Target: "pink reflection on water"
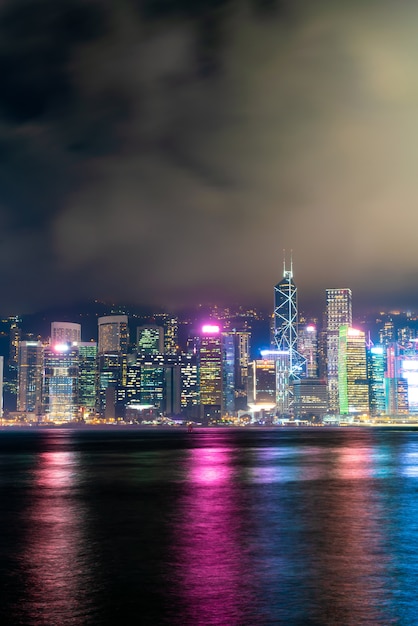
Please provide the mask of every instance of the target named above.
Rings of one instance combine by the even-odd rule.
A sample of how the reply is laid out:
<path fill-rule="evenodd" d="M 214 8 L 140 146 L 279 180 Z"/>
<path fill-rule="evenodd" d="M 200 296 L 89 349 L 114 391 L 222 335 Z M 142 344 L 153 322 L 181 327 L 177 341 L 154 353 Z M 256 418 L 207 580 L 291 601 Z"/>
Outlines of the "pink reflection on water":
<path fill-rule="evenodd" d="M 312 577 L 316 582 L 314 589 L 319 595 L 316 607 L 320 607 L 316 617 L 319 623 L 335 623 L 353 626 L 360 624 L 383 624 L 380 609 L 385 600 L 385 590 L 384 583 L 387 563 L 381 526 L 382 508 L 374 490 L 367 479 L 373 476 L 373 460 L 372 447 L 349 444 L 337 450 L 336 467 L 331 473 L 337 475 L 337 481 L 329 486 L 326 493 L 319 495 L 312 504 L 312 509 L 315 513 L 315 518 L 311 520 L 310 526 L 316 531 L 317 541 L 316 546 L 317 552 L 312 561 Z"/>
<path fill-rule="evenodd" d="M 47 451 L 39 455 L 39 462 L 34 472 L 32 496 L 26 519 L 27 526 L 26 541 L 22 557 L 27 575 L 25 594 L 25 601 L 22 611 L 29 616 L 31 624 L 68 624 L 83 623 L 83 616 L 88 613 L 87 601 L 89 590 L 90 576 L 88 552 L 84 536 L 84 511 L 76 497 L 78 462 L 77 456 L 73 451 Z"/>
<path fill-rule="evenodd" d="M 254 605 L 254 600 L 249 597 L 248 590 L 243 595 L 242 590 L 249 571 L 246 549 L 240 542 L 240 528 L 244 522 L 239 502 L 239 489 L 234 474 L 230 448 L 206 448 L 191 449 L 187 462 L 187 491 L 179 503 L 178 516 L 174 525 L 176 529 L 175 547 L 175 577 L 180 598 L 183 624 L 235 626 L 249 622 L 246 613 L 249 605 Z"/>
<path fill-rule="evenodd" d="M 338 450 L 338 464 L 336 468 L 336 472 L 339 479 L 363 479 L 371 477 L 374 471 L 374 459 L 369 447 L 358 447 L 348 446 Z"/>

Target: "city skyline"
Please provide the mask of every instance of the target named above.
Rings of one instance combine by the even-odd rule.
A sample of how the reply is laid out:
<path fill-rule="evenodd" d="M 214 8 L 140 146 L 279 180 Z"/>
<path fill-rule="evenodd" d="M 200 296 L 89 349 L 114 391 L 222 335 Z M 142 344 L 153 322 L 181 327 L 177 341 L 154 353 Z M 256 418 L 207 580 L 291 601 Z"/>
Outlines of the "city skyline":
<path fill-rule="evenodd" d="M 415 68 L 418 52 L 414 30 L 418 9 L 413 3 L 326 1 L 313 5 L 305 0 L 295 2 L 174 0 L 168 3 L 147 3 L 66 0 L 62 3 L 6 0 L 0 8 L 1 66 L 5 80 L 0 98 L 0 200 L 3 236 L 0 251 L 1 314 L 36 311 L 56 303 L 66 304 L 92 298 L 178 308 L 200 300 L 242 301 L 265 307 L 270 304 L 270 287 L 279 277 L 282 248 L 293 249 L 302 310 L 310 308 L 326 288 L 344 286 L 356 293 L 357 308 L 418 307 L 415 287 L 418 265 L 413 237 L 418 193 L 414 176 L 418 141 L 415 133 L 418 85 Z"/>

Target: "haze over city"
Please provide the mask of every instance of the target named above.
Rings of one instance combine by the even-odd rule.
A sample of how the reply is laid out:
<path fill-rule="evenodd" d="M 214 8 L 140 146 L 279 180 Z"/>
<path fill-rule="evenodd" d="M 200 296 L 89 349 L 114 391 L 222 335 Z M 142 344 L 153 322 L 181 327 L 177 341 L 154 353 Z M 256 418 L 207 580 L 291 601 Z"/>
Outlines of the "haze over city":
<path fill-rule="evenodd" d="M 3 1 L 0 8 L 0 68 L 3 85 L 0 96 L 0 204 L 2 220 L 1 265 L 2 314 L 28 313 L 56 304 L 96 298 L 175 308 L 205 300 L 235 301 L 270 307 L 272 286 L 281 276 L 283 247 L 293 251 L 301 307 L 321 309 L 325 287 L 351 287 L 358 309 L 417 306 L 416 283 L 418 260 L 415 250 L 418 190 L 416 186 L 418 78 L 416 73 L 418 5 L 412 2 L 307 2 L 174 0 L 168 3 L 92 0 Z"/>

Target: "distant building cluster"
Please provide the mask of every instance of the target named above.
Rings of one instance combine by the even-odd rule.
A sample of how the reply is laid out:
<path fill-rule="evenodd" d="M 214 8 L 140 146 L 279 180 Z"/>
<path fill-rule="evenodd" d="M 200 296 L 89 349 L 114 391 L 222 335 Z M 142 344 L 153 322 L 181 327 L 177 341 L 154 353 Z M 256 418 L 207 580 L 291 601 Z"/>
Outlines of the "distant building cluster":
<path fill-rule="evenodd" d="M 274 288 L 274 307 L 271 314 L 269 347 L 254 358 L 251 352 L 252 333 L 250 319 L 260 319 L 254 310 L 241 318 L 227 309 L 214 308 L 209 318 L 188 324 L 187 336 L 180 347 L 178 316 L 156 314 L 151 321 L 132 328 L 132 321 L 124 314 L 111 314 L 97 319 L 97 341 L 83 341 L 80 323 L 53 321 L 48 338 L 28 336 L 23 338 L 18 317 L 8 318 L 9 357 L 0 357 L 1 412 L 3 416 L 3 386 L 16 404 L 6 411 L 4 417 L 18 422 L 47 423 L 122 421 L 137 423 L 168 419 L 203 423 L 256 423 L 263 424 L 303 421 L 314 423 L 361 419 L 392 418 L 418 414 L 418 342 L 416 329 L 407 321 L 402 325 L 386 314 L 379 321 L 379 341 L 374 343 L 365 329 L 353 325 L 351 289 L 345 288 L 326 289 L 326 303 L 322 324 L 300 315 L 291 261 L 289 269 L 284 265 L 282 278 Z"/>

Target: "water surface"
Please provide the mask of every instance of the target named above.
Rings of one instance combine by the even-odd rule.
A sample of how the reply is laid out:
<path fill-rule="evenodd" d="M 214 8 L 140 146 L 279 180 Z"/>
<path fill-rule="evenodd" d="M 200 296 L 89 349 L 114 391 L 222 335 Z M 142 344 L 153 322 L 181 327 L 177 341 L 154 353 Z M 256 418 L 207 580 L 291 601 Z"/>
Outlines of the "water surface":
<path fill-rule="evenodd" d="M 182 430 L 48 430 L 0 432 L 0 623 L 30 625 L 149 624 L 246 626 L 275 624 L 298 625 L 418 624 L 418 431 L 410 429 L 310 429 L 199 429 L 190 434 Z"/>

